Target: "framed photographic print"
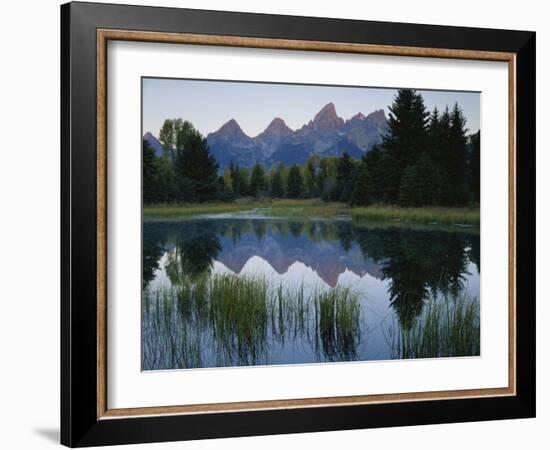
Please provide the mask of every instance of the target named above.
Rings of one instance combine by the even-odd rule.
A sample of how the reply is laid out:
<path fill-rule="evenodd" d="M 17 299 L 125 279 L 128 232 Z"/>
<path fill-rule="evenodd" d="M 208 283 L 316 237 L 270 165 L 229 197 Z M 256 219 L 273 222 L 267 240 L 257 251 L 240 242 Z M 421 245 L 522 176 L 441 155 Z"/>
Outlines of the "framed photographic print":
<path fill-rule="evenodd" d="M 62 387 L 61 442 L 69 447 L 530 417 L 535 415 L 535 179 L 535 33 L 528 32 L 70 2 L 61 8 L 62 100 L 62 314 L 61 321 Z"/>

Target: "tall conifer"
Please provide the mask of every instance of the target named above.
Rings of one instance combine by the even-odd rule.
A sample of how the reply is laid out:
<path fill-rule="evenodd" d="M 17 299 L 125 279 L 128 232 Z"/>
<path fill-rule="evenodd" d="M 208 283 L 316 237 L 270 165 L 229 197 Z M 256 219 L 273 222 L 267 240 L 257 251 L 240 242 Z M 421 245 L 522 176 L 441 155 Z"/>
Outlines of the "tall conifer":
<path fill-rule="evenodd" d="M 397 202 L 401 178 L 406 167 L 414 165 L 416 158 L 428 147 L 429 139 L 427 129 L 428 116 L 422 96 L 414 90 L 406 89 L 400 89 L 394 99 L 393 103 L 389 108 L 388 133 L 383 137 L 382 146 L 387 153 L 388 158 L 385 176 L 387 180 L 387 185 L 385 195 L 390 202 Z"/>

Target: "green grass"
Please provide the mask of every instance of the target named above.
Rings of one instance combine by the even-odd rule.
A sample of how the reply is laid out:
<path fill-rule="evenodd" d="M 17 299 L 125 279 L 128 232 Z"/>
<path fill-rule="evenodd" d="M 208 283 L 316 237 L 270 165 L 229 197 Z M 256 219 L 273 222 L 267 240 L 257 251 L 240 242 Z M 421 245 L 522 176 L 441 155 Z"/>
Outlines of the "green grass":
<path fill-rule="evenodd" d="M 241 363 L 245 362 L 256 363 L 264 352 L 267 344 L 267 335 L 268 311 L 267 303 L 269 300 L 267 283 L 265 279 L 242 278 L 232 275 L 216 275 L 211 278 L 209 287 L 210 299 L 210 318 L 216 342 L 220 345 L 226 356 L 231 358 L 234 354 Z"/>
<path fill-rule="evenodd" d="M 377 221 L 375 222 L 388 221 L 396 223 L 414 223 L 448 225 L 465 225 L 478 226 L 480 222 L 479 208 L 457 207 L 431 207 L 405 208 L 396 206 L 376 205 L 365 207 L 351 207 L 342 203 L 326 203 L 317 199 L 281 200 L 260 200 L 247 199 L 231 203 L 217 203 L 166 205 L 150 205 L 144 207 L 144 216 L 147 220 L 158 219 L 170 219 L 185 218 L 196 215 L 207 214 L 234 213 L 257 210 L 266 216 L 283 217 L 330 218 L 341 216 L 350 217 L 357 222 Z"/>
<path fill-rule="evenodd" d="M 362 221 L 392 221 L 431 224 L 442 224 L 451 225 L 455 224 L 470 225 L 476 226 L 480 224 L 480 219 L 479 208 L 459 208 L 431 207 L 405 208 L 394 206 L 370 206 L 368 207 L 351 208 L 351 215 L 354 220 Z"/>
<path fill-rule="evenodd" d="M 360 336 L 360 308 L 357 294 L 353 292 L 348 288 L 336 287 L 327 292 L 316 295 L 315 302 L 316 316 L 323 353 L 330 360 L 353 360 L 357 358 L 357 348 L 359 344 Z"/>
<path fill-rule="evenodd" d="M 213 342 L 218 365 L 254 365 L 266 362 L 268 346 L 271 341 L 285 345 L 286 338 L 292 341 L 298 337 L 311 344 L 320 360 L 353 360 L 357 358 L 360 330 L 360 311 L 358 294 L 347 288 L 337 287 L 324 291 L 306 292 L 303 286 L 285 289 L 282 285 L 271 285 L 264 277 L 218 274 L 198 278 L 182 277 L 170 288 L 162 288 L 153 292 L 146 290 L 143 295 L 143 367 L 149 369 L 200 367 L 203 358 L 201 342 Z"/>
<path fill-rule="evenodd" d="M 394 359 L 449 357 L 480 355 L 480 334 L 479 305 L 476 298 L 463 296 L 453 300 L 448 300 L 442 303 L 434 300 L 427 304 L 422 315 L 409 330 L 395 325 L 391 327 L 389 334 L 391 338 Z"/>
<path fill-rule="evenodd" d="M 218 274 L 208 277 L 185 278 L 170 288 L 160 288 L 154 291 L 146 290 L 143 295 L 143 366 L 145 370 L 201 367 L 207 352 L 214 351 L 216 366 L 267 364 L 270 344 L 275 343 L 283 345 L 299 342 L 303 345 L 310 346 L 319 361 L 356 361 L 361 340 L 368 330 L 363 328 L 358 293 L 351 289 L 338 286 L 325 290 L 308 291 L 302 286 L 291 288 L 271 284 L 264 277 Z M 478 299 L 464 294 L 454 299 L 432 298 L 425 306 L 419 317 L 409 326 L 403 326 L 395 319 L 388 329 L 387 339 L 392 358 L 401 359 L 472 356 L 480 354 L 480 324 Z"/>
<path fill-rule="evenodd" d="M 250 210 L 257 207 L 255 203 L 223 203 L 181 204 L 164 204 L 146 205 L 143 209 L 143 214 L 145 218 L 182 218 L 204 214 L 215 214 L 239 212 Z M 257 205 L 264 204 L 258 201 Z M 265 206 L 270 206 L 266 202 Z"/>

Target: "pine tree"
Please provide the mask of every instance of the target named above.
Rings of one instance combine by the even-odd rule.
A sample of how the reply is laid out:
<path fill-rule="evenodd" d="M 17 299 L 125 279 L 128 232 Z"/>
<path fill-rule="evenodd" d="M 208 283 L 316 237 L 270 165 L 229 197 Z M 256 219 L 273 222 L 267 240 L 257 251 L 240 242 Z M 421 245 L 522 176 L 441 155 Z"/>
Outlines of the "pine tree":
<path fill-rule="evenodd" d="M 453 191 L 448 181 L 448 171 L 450 166 L 448 157 L 451 122 L 451 115 L 447 105 L 440 117 L 439 124 L 439 128 L 437 133 L 433 133 L 431 146 L 433 147 L 432 156 L 434 162 L 438 168 L 441 179 L 446 181 L 441 185 L 440 194 L 440 204 L 444 205 L 448 205 L 452 204 Z"/>
<path fill-rule="evenodd" d="M 440 147 L 442 142 L 443 136 L 443 125 L 442 118 L 436 105 L 431 113 L 429 117 L 427 128 L 429 139 L 427 150 L 430 156 L 434 161 L 438 161 L 440 151 Z"/>
<path fill-rule="evenodd" d="M 193 188 L 189 179 L 179 180 L 176 176 L 173 165 L 169 157 L 161 157 L 156 160 L 157 170 L 157 180 L 158 192 L 157 201 L 165 202 L 182 201 L 193 201 L 195 200 Z"/>
<path fill-rule="evenodd" d="M 143 157 L 142 161 L 143 181 L 143 203 L 151 203 L 158 200 L 158 187 L 157 183 L 158 179 L 158 173 L 155 154 L 154 150 L 147 141 L 143 140 L 142 145 Z"/>
<path fill-rule="evenodd" d="M 232 182 L 233 193 L 235 197 L 240 197 L 243 193 L 243 182 L 240 171 L 239 166 L 234 164 L 232 159 L 229 166 L 229 170 Z"/>
<path fill-rule="evenodd" d="M 238 170 L 240 181 L 240 195 L 242 196 L 246 196 L 250 195 L 250 169 L 244 167 L 239 169 Z"/>
<path fill-rule="evenodd" d="M 418 179 L 416 170 L 416 166 L 412 165 L 408 165 L 405 169 L 402 175 L 401 180 L 399 192 L 399 202 L 400 206 L 406 207 L 410 207 L 417 206 L 419 201 L 418 198 L 418 190 L 417 181 Z"/>
<path fill-rule="evenodd" d="M 470 136 L 470 158 L 469 165 L 470 187 L 473 197 L 475 201 L 480 202 L 480 130 L 478 132 Z"/>
<path fill-rule="evenodd" d="M 441 187 L 442 181 L 437 167 L 431 158 L 427 153 L 422 153 L 415 164 L 416 177 L 417 199 L 417 206 L 431 206 L 439 204 L 441 195 Z"/>
<path fill-rule="evenodd" d="M 437 167 L 427 153 L 423 153 L 414 165 L 408 166 L 403 173 L 400 185 L 400 189 L 399 202 L 401 206 L 411 207 L 418 206 L 429 206 L 438 204 L 440 200 L 441 180 Z"/>
<path fill-rule="evenodd" d="M 176 154 L 175 167 L 176 176 L 181 180 L 187 179 L 191 181 L 194 195 L 199 202 L 215 199 L 219 189 L 218 178 L 218 165 L 215 159 L 210 152 L 205 138 L 195 129 L 191 126 L 187 131 L 185 138 L 181 138 L 185 143 L 185 147 L 178 150 Z"/>
<path fill-rule="evenodd" d="M 267 189 L 267 182 L 266 178 L 265 167 L 257 162 L 254 166 L 251 173 L 250 184 L 250 194 L 256 197 L 260 196 L 261 193 Z"/>
<path fill-rule="evenodd" d="M 352 159 L 348 153 L 345 150 L 344 152 L 338 161 L 337 172 L 335 183 L 331 195 L 331 199 L 335 201 L 349 202 L 353 188 L 353 180 L 355 165 Z"/>
<path fill-rule="evenodd" d="M 386 152 L 383 151 L 378 145 L 374 145 L 370 151 L 363 157 L 363 162 L 366 173 L 365 175 L 367 179 L 369 188 L 368 196 L 370 202 L 380 202 L 384 201 L 383 194 L 385 191 L 385 180 L 384 173 L 382 172 Z"/>
<path fill-rule="evenodd" d="M 446 156 L 447 162 L 447 178 L 451 193 L 449 200 L 452 205 L 463 205 L 467 203 L 469 199 L 468 184 L 466 169 L 467 165 L 467 148 L 466 150 L 467 139 L 466 135 L 467 129 L 465 128 L 466 120 L 460 108 L 456 102 L 451 113 L 448 150 Z"/>
<path fill-rule="evenodd" d="M 303 183 L 303 177 L 301 173 L 300 167 L 295 163 L 290 169 L 287 182 L 287 193 L 288 197 L 293 198 L 297 198 L 301 197 L 304 188 Z"/>
<path fill-rule="evenodd" d="M 280 164 L 274 171 L 271 183 L 271 197 L 280 198 L 284 197 L 284 186 L 283 169 Z"/>
<path fill-rule="evenodd" d="M 390 203 L 398 200 L 399 189 L 402 175 L 406 167 L 413 165 L 418 155 L 425 150 L 429 142 L 427 128 L 428 116 L 422 96 L 412 89 L 400 89 L 394 99 L 393 104 L 389 107 L 388 134 L 382 137 L 382 146 L 387 154 L 385 173 L 386 182 L 385 191 L 383 195 Z"/>
<path fill-rule="evenodd" d="M 355 180 L 353 191 L 351 197 L 350 202 L 352 206 L 365 206 L 371 204 L 370 186 L 369 173 L 366 162 L 363 160 L 360 164 L 357 170 L 357 174 Z"/>

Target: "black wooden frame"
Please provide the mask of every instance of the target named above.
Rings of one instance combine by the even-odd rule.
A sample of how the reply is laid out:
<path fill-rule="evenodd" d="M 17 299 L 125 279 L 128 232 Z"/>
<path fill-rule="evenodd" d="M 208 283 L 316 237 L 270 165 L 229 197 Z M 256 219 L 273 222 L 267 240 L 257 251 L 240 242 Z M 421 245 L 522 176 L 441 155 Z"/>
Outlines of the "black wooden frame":
<path fill-rule="evenodd" d="M 303 432 L 531 417 L 535 416 L 535 32 L 530 32 L 271 15 L 86 3 L 71 3 L 61 6 L 61 443 L 70 446 L 83 446 Z M 516 382 L 517 396 L 476 398 L 291 409 L 108 419 L 97 420 L 97 318 L 96 138 L 96 32 L 98 28 L 339 42 L 505 52 L 516 53 L 516 133 L 517 243 Z"/>

